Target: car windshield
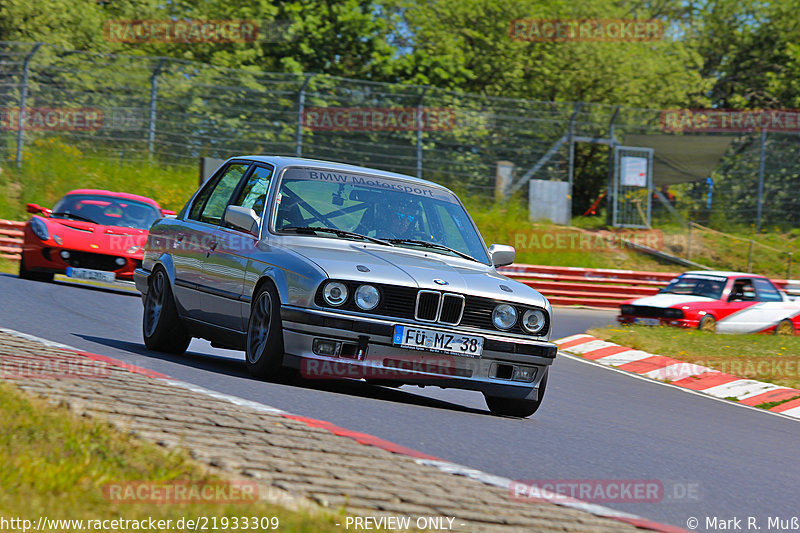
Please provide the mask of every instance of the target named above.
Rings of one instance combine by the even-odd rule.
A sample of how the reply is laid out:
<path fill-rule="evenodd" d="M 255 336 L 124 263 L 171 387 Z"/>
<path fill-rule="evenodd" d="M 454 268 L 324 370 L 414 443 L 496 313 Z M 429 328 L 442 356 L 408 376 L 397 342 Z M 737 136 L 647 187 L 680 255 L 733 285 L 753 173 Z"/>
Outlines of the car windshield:
<path fill-rule="evenodd" d="M 162 216 L 159 210 L 151 205 L 136 201 L 112 196 L 75 194 L 65 196 L 55 205 L 51 216 L 55 218 L 70 218 L 103 225 L 126 227 L 140 229 L 149 229 L 153 222 Z"/>
<path fill-rule="evenodd" d="M 728 278 L 717 276 L 684 275 L 673 280 L 664 288 L 659 292 L 676 294 L 701 296 L 719 300 Z"/>
<path fill-rule="evenodd" d="M 285 171 L 275 203 L 273 230 L 280 233 L 308 234 L 336 238 L 379 240 L 388 245 L 420 249 L 434 253 L 469 258 L 488 264 L 488 258 L 482 240 L 469 216 L 454 194 L 444 189 L 401 179 L 363 175 L 327 169 L 290 168 Z M 341 231 L 312 231 L 307 228 L 328 228 Z"/>

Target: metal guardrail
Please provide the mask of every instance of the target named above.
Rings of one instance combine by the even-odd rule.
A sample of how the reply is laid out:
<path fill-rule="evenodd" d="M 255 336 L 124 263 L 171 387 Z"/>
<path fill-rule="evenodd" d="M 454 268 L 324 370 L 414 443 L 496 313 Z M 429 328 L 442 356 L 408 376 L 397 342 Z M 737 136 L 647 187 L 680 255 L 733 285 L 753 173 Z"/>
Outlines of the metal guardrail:
<path fill-rule="evenodd" d="M 0 219 L 0 258 L 13 261 L 19 261 L 21 257 L 24 231 L 23 230 L 25 223 Z"/>

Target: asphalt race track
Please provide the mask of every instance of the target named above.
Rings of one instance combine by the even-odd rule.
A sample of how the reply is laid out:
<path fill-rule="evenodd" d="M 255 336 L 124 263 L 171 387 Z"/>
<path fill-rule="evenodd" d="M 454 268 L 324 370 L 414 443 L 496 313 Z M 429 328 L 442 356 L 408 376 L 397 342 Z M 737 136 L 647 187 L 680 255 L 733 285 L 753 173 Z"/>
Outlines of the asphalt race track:
<path fill-rule="evenodd" d="M 212 349 L 205 341 L 194 341 L 185 356 L 169 356 L 145 350 L 141 337 L 141 305 L 139 297 L 102 290 L 21 280 L 12 275 L 0 275 L 0 327 L 10 328 L 145 367 L 191 383 L 367 433 L 449 460 L 513 479 L 538 480 L 657 480 L 665 486 L 665 500 L 655 503 L 602 503 L 607 506 L 685 528 L 688 517 L 697 517 L 703 531 L 706 516 L 722 519 L 755 517 L 764 531 L 769 517 L 790 518 L 798 514 L 798 498 L 800 423 L 786 418 L 708 398 L 565 357 L 558 358 L 551 372 L 545 403 L 530 420 L 490 416 L 480 393 L 411 387 L 391 389 L 359 382 L 278 384 L 253 380 L 246 375 L 241 352 Z M 614 312 L 556 309 L 554 338 L 583 332 L 589 326 L 613 323 Z"/>

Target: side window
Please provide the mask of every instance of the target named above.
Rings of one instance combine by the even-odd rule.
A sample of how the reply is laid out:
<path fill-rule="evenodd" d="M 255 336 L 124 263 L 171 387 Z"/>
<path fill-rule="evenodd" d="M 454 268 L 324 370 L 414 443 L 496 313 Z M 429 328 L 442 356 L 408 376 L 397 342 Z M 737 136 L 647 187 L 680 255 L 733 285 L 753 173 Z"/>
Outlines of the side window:
<path fill-rule="evenodd" d="M 762 301 L 773 302 L 782 301 L 782 297 L 779 291 L 774 287 L 772 283 L 767 280 L 759 278 L 753 279 L 753 284 L 758 295 L 757 300 Z"/>
<path fill-rule="evenodd" d="M 273 169 L 259 166 L 254 169 L 254 170 L 245 184 L 237 199 L 232 205 L 247 207 L 254 210 L 259 217 L 262 215 L 267 197 L 267 193 L 272 175 Z"/>
<path fill-rule="evenodd" d="M 225 209 L 229 202 L 239 182 L 247 171 L 249 165 L 243 164 L 231 164 L 216 181 L 203 189 L 196 199 L 190 212 L 189 218 L 203 222 L 219 225 Z"/>
<path fill-rule="evenodd" d="M 756 295 L 751 279 L 737 279 L 735 282 L 731 292 L 731 296 L 729 297 L 729 301 L 752 301 L 756 300 Z"/>

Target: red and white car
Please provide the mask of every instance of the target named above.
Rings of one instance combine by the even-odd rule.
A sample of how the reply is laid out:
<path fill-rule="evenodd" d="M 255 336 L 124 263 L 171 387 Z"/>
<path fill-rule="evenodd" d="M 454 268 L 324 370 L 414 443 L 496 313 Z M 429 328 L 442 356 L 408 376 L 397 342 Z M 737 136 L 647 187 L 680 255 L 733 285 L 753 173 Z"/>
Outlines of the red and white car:
<path fill-rule="evenodd" d="M 149 198 L 132 194 L 90 189 L 79 189 L 70 192 L 60 199 L 51 210 L 35 204 L 27 204 L 27 212 L 35 214 L 25 226 L 23 247 L 19 273 L 20 278 L 51 282 L 55 273 L 61 273 L 74 278 L 107 281 L 118 279 L 132 280 L 134 270 L 141 265 L 144 246 L 148 236 L 149 229 L 153 222 L 174 212 L 161 209 L 158 203 Z"/>
<path fill-rule="evenodd" d="M 773 333 L 791 335 L 800 331 L 800 301 L 791 298 L 781 291 L 766 277 L 749 273 L 714 271 L 692 271 L 683 274 L 674 279 L 656 295 L 629 301 L 622 305 L 618 321 L 624 324 L 668 325 L 727 333 Z"/>

